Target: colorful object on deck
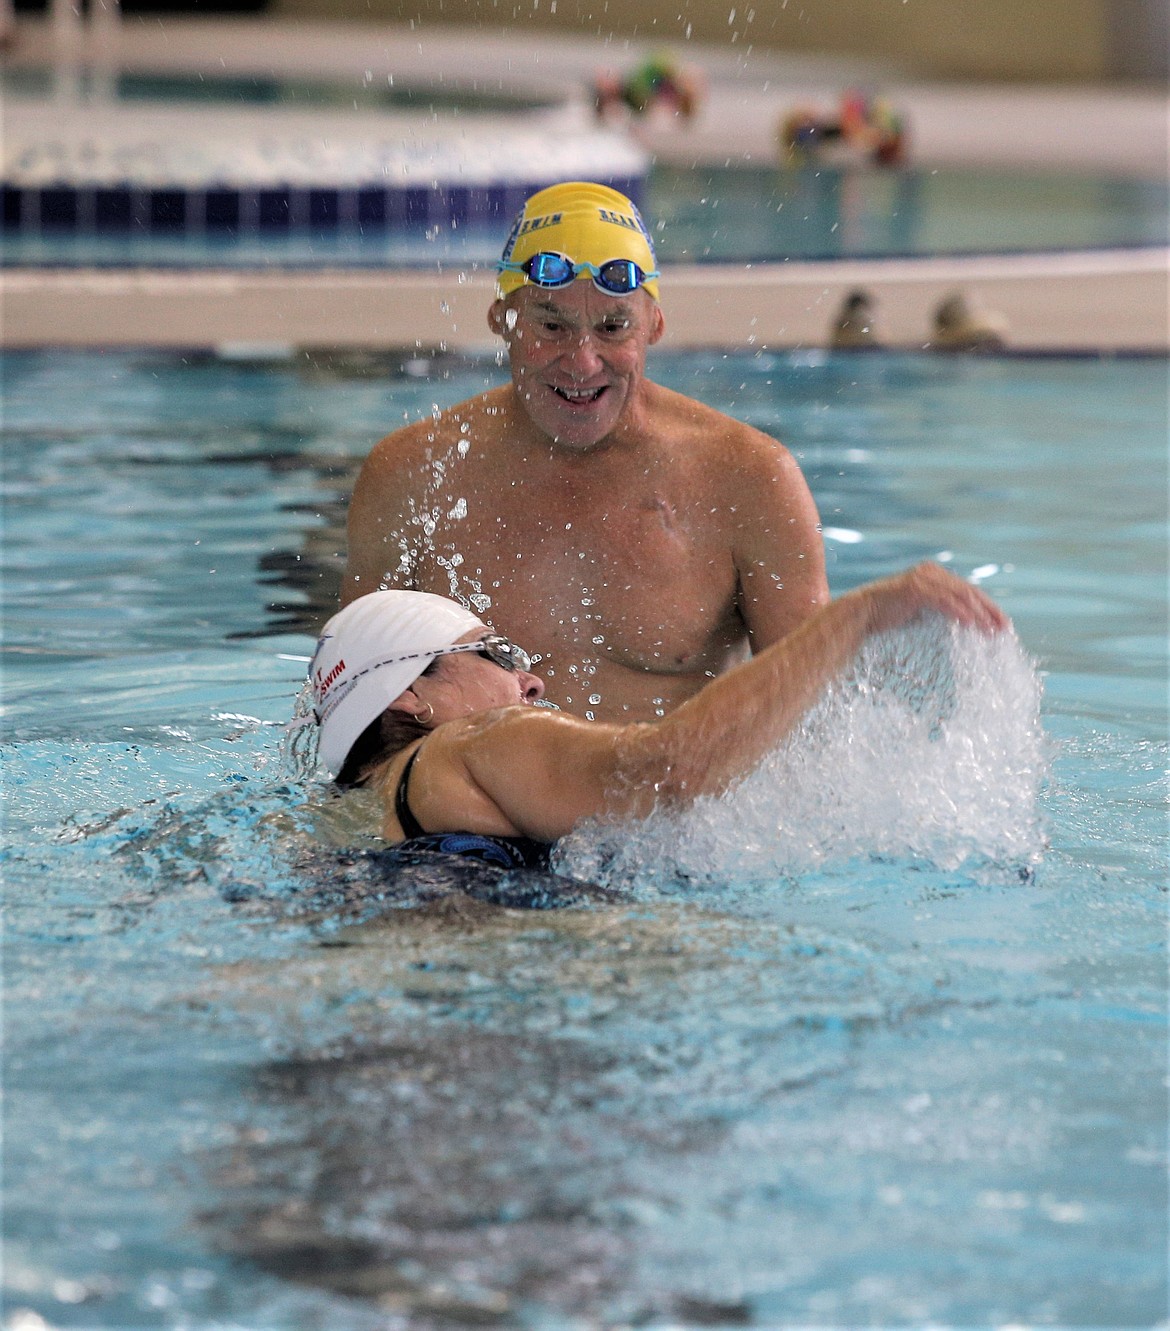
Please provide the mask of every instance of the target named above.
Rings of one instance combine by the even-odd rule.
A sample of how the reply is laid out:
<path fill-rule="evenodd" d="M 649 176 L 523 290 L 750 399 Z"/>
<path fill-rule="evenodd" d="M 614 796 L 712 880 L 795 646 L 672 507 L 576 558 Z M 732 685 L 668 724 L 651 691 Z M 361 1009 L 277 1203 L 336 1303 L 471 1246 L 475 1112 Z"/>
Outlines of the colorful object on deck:
<path fill-rule="evenodd" d="M 687 121 L 696 113 L 703 99 L 706 83 L 696 67 L 680 65 L 670 55 L 654 55 L 621 77 L 606 70 L 595 75 L 593 87 L 595 109 L 598 119 L 605 120 L 616 111 L 638 117 L 663 109 Z"/>
<path fill-rule="evenodd" d="M 779 136 L 781 154 L 788 163 L 797 164 L 824 159 L 866 162 L 887 166 L 903 164 L 906 154 L 906 130 L 902 115 L 885 100 L 852 91 L 845 93 L 835 116 L 808 108 L 796 108 L 781 121 Z"/>

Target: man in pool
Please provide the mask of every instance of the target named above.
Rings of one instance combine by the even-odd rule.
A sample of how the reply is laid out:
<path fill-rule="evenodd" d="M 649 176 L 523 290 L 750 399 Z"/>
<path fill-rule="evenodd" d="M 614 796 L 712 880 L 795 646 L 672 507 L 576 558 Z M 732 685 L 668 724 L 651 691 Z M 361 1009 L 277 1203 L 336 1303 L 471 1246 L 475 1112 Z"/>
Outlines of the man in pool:
<path fill-rule="evenodd" d="M 376 446 L 362 468 L 350 505 L 343 604 L 385 587 L 421 590 L 456 597 L 535 651 L 550 699 L 592 720 L 648 720 L 675 708 L 732 665 L 786 636 L 829 600 L 817 509 L 795 459 L 774 438 L 644 377 L 646 352 L 665 332 L 653 246 L 637 209 L 621 193 L 576 181 L 542 190 L 528 200 L 506 243 L 488 323 L 509 350 L 511 382 L 394 432 Z"/>

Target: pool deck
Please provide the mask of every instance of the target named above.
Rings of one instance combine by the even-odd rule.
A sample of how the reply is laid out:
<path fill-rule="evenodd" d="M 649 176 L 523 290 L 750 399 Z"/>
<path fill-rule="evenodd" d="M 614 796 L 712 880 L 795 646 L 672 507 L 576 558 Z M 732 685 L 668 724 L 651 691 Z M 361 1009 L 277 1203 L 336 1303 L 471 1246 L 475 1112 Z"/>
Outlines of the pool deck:
<path fill-rule="evenodd" d="M 879 335 L 887 345 L 916 348 L 928 343 L 932 310 L 956 289 L 1006 323 L 1009 348 L 1024 352 L 1170 353 L 1170 248 L 912 259 L 671 266 L 663 278 L 668 346 L 819 347 L 844 293 L 860 286 L 873 293 Z M 491 344 L 485 321 L 492 277 L 451 264 L 425 270 L 189 270 L 13 268 L 0 274 L 0 344 L 9 347 L 120 345 L 224 348 L 273 355 L 293 347 L 479 349 Z M 689 164 L 773 162 L 775 130 L 782 114 L 798 102 L 832 106 L 845 86 L 876 86 L 908 117 L 914 164 L 1074 168 L 1163 180 L 1170 174 L 1170 99 L 1164 89 L 930 86 L 855 62 L 685 47 L 678 54 L 702 67 L 708 90 L 702 112 L 692 123 L 655 119 L 637 126 L 638 143 L 661 161 Z M 473 47 L 463 32 L 347 25 L 279 25 L 271 20 L 127 22 L 106 55 L 128 68 L 260 70 L 356 79 L 420 66 L 453 83 L 496 80 L 541 95 L 576 90 L 554 115 L 585 126 L 590 122 L 585 90 L 596 69 L 625 67 L 658 46 L 526 35 L 523 69 L 517 67 L 515 41 L 497 33 L 477 33 Z M 54 52 L 45 24 L 22 22 L 8 63 L 42 63 Z M 331 112 L 319 122 L 332 134 L 369 127 L 369 113 L 344 119 Z M 190 110 L 192 136 L 206 132 L 207 111 Z"/>

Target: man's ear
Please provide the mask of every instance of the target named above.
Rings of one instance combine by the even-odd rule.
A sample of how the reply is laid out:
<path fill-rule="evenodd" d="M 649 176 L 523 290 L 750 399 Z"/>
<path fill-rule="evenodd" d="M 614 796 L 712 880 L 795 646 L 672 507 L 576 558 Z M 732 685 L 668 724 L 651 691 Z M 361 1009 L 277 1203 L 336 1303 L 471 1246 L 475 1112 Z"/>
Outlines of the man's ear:
<path fill-rule="evenodd" d="M 495 335 L 506 338 L 508 330 L 506 321 L 507 305 L 504 299 L 497 298 L 488 309 L 487 320 L 489 328 Z"/>
<path fill-rule="evenodd" d="M 666 326 L 665 317 L 658 302 L 653 301 L 653 319 L 649 336 L 647 340 L 647 345 L 654 345 L 663 337 Z"/>

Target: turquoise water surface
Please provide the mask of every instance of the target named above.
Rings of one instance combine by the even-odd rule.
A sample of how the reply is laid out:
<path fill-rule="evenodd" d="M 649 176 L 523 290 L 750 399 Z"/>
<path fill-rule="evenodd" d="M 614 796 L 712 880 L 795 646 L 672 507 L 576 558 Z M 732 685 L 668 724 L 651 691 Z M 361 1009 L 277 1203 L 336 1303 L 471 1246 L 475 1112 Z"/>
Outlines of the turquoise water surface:
<path fill-rule="evenodd" d="M 4 358 L 5 1304 L 12 1327 L 252 1328 L 1057 1326 L 1150 1327 L 1166 1320 L 1166 362 L 1158 360 L 979 359 L 805 354 L 659 355 L 651 373 L 779 436 L 798 454 L 821 509 L 834 593 L 929 556 L 982 583 L 1011 613 L 1025 654 L 951 645 L 961 755 L 893 722 L 885 707 L 827 716 L 755 783 L 670 830 L 625 828 L 618 857 L 587 838 L 567 862 L 611 891 L 563 910 L 508 909 L 450 891 L 415 870 L 384 878 L 371 869 L 369 819 L 282 757 L 282 733 L 318 626 L 337 594 L 344 501 L 361 458 L 387 429 L 500 380 L 494 359 L 386 360 L 359 379 L 323 363 L 246 364 L 147 353 L 11 353 Z"/>

